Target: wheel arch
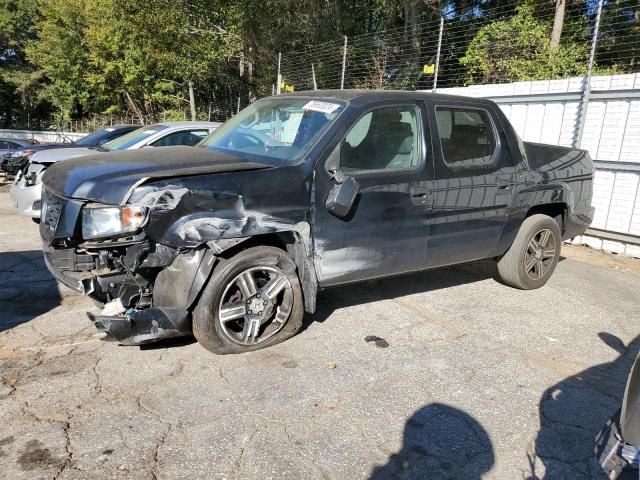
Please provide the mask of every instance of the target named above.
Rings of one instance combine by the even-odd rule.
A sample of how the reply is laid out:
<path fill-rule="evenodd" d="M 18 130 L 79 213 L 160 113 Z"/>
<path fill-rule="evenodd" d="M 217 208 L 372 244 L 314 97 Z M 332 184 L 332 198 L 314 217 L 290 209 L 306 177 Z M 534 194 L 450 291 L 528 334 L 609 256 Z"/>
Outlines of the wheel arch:
<path fill-rule="evenodd" d="M 569 205 L 565 202 L 556 202 L 552 203 L 546 203 L 532 206 L 528 210 L 523 220 L 537 214 L 543 214 L 555 219 L 559 226 L 562 234 L 564 234 L 569 210 Z"/>
<path fill-rule="evenodd" d="M 217 256 L 221 258 L 230 258 L 242 251 L 257 246 L 270 246 L 284 250 L 290 255 L 296 265 L 297 271 L 302 287 L 304 297 L 305 311 L 309 313 L 315 313 L 318 283 L 314 264 L 312 260 L 312 246 L 306 229 L 295 229 L 255 235 L 247 237 L 211 241 L 206 244 L 214 250 Z"/>

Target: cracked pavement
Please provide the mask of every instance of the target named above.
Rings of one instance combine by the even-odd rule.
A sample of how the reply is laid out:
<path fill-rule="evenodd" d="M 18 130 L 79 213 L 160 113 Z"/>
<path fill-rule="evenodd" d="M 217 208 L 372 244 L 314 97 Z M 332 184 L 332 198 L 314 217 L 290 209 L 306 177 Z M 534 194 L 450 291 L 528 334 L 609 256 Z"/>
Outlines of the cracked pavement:
<path fill-rule="evenodd" d="M 628 370 L 639 348 L 637 288 L 639 275 L 607 265 L 607 261 L 591 262 L 583 247 L 564 247 L 565 256 L 547 288 L 525 293 L 496 282 L 494 264 L 486 262 L 345 287 L 321 293 L 317 313 L 307 319 L 305 329 L 289 341 L 262 351 L 232 356 L 214 356 L 188 338 L 147 347 L 123 347 L 101 341 L 84 313 L 95 308 L 91 301 L 55 284 L 43 265 L 36 224 L 13 214 L 6 192 L 0 197 L 0 479 L 294 479 L 603 478 L 593 457 L 593 437 L 619 406 Z M 624 260 L 635 268 L 638 260 Z"/>

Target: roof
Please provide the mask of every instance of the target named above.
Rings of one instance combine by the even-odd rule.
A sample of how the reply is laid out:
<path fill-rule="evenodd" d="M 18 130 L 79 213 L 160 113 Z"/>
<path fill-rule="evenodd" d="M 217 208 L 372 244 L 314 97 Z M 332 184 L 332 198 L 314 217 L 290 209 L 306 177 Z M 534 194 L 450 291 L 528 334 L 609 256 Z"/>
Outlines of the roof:
<path fill-rule="evenodd" d="M 192 121 L 167 121 L 165 122 L 158 122 L 155 124 L 171 127 L 194 127 L 198 128 L 200 127 L 205 128 L 218 127 L 222 124 L 219 122 L 214 122 Z"/>
<path fill-rule="evenodd" d="M 376 101 L 388 99 L 395 100 L 417 100 L 430 98 L 431 99 L 443 101 L 443 100 L 470 101 L 481 103 L 493 103 L 487 99 L 442 94 L 433 93 L 426 91 L 384 90 L 346 89 L 344 90 L 330 89 L 328 90 L 312 90 L 281 94 L 280 96 L 293 97 L 315 97 L 349 101 L 356 100 L 365 102 L 370 101 Z"/>
<path fill-rule="evenodd" d="M 0 137 L 0 141 L 8 141 L 12 142 L 21 143 L 28 145 L 33 144 L 32 140 L 20 138 L 6 137 Z"/>

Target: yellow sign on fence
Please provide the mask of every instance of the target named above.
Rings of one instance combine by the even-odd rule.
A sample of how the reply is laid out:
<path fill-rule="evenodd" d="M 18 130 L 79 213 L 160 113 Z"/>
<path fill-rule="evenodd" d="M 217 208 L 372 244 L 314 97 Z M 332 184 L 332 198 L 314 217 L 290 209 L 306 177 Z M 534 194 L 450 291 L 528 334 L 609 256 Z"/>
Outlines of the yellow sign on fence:
<path fill-rule="evenodd" d="M 423 73 L 431 75 L 434 74 L 435 70 L 435 64 L 426 64 L 424 65 L 423 66 Z"/>
<path fill-rule="evenodd" d="M 290 93 L 294 92 L 294 86 L 292 85 L 288 85 L 286 82 L 282 81 L 280 85 L 280 88 L 281 92 Z"/>

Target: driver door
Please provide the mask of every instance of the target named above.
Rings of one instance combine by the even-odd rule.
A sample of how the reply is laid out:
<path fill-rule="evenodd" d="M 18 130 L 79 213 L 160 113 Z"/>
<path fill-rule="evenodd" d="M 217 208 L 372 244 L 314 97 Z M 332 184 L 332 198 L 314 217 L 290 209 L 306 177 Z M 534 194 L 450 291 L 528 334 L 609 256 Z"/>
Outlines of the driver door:
<path fill-rule="evenodd" d="M 353 177 L 359 185 L 358 194 L 348 215 L 342 219 L 331 213 L 325 206 L 330 191 L 336 183 L 324 164 L 318 164 L 316 174 L 316 204 L 313 231 L 317 273 L 322 286 L 394 274 L 423 268 L 426 261 L 426 250 L 431 200 L 427 183 L 432 177 L 432 164 L 428 162 L 426 110 L 421 102 L 382 104 L 361 114 L 350 126 L 326 163 L 337 166 L 335 174 Z"/>

